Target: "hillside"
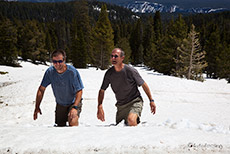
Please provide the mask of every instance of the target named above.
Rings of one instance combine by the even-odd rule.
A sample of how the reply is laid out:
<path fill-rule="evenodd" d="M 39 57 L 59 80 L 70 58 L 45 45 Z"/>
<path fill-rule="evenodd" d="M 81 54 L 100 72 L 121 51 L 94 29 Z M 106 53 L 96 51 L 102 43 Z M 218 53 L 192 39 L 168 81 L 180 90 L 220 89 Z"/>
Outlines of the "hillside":
<path fill-rule="evenodd" d="M 141 120 L 141 124 L 136 127 L 126 127 L 123 123 L 114 127 L 116 110 L 115 103 L 116 103 L 114 95 L 110 87 L 106 90 L 104 102 L 105 116 L 106 121 L 104 123 L 98 120 L 96 116 L 97 108 L 97 96 L 105 71 L 96 70 L 96 68 L 82 69 L 78 69 L 83 81 L 84 86 L 83 95 L 83 108 L 81 114 L 79 127 L 67 127 L 61 128 L 53 127 L 54 123 L 55 100 L 50 85 L 46 90 L 41 107 L 42 113 L 35 122 L 32 119 L 37 88 L 40 84 L 44 73 L 48 66 L 40 65 L 35 65 L 28 62 L 20 61 L 22 68 L 16 68 L 0 65 L 0 71 L 9 73 L 0 76 L 0 153 L 16 153 L 20 154 L 27 153 L 49 153 L 58 154 L 65 153 L 74 154 L 79 153 L 83 154 L 110 153 L 114 154 L 125 153 L 130 153 L 134 154 L 143 153 L 147 154 L 158 153 L 193 153 L 226 154 L 230 152 L 230 121 L 229 116 L 230 102 L 230 85 L 224 80 L 219 80 L 207 79 L 203 82 L 194 81 L 163 75 L 159 73 L 151 71 L 147 71 L 144 67 L 135 67 L 149 86 L 152 94 L 157 106 L 156 115 L 150 113 L 149 101 L 142 88 L 139 88 L 144 101 L 144 105 Z"/>
<path fill-rule="evenodd" d="M 43 3 L 21 2 L 6 2 L 0 1 L 0 14 L 9 18 L 10 19 L 19 19 L 23 20 L 30 19 L 35 19 L 39 21 L 46 22 L 52 22 L 61 20 L 72 21 L 73 16 L 75 11 L 74 2 L 67 2 L 47 3 Z M 113 5 L 107 4 L 107 8 L 110 10 L 115 10 L 116 14 L 116 20 L 123 20 L 129 22 L 133 20 L 132 15 L 136 14 L 132 12 L 131 11 L 120 6 Z M 99 10 L 95 8 L 101 7 L 102 3 L 97 1 L 90 1 L 88 2 L 89 10 L 89 15 L 96 20 L 97 20 L 99 14 Z M 113 20 L 113 14 L 111 11 L 111 15 L 110 18 L 112 22 Z"/>

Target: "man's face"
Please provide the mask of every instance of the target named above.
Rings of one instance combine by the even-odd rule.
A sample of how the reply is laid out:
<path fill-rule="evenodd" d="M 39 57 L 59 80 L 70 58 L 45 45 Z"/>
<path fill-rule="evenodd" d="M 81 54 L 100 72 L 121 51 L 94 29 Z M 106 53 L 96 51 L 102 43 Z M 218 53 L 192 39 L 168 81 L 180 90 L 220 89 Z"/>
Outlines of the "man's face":
<path fill-rule="evenodd" d="M 59 71 L 63 70 L 64 66 L 65 63 L 64 58 L 62 54 L 60 54 L 52 58 L 52 61 L 54 66 L 57 71 Z"/>
<path fill-rule="evenodd" d="M 115 50 L 113 50 L 110 58 L 112 64 L 114 65 L 118 65 L 122 63 L 124 59 L 124 57 L 120 57 L 121 51 L 117 49 Z"/>

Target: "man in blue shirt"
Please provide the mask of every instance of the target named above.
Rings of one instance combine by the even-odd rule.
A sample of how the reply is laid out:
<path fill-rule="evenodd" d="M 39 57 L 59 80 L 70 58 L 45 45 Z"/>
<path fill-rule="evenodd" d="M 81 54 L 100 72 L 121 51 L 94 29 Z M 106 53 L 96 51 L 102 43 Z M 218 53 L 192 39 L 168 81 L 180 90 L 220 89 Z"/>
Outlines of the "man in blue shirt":
<path fill-rule="evenodd" d="M 66 126 L 66 123 L 68 120 L 69 126 L 78 126 L 78 120 L 80 115 L 82 104 L 82 96 L 83 84 L 80 75 L 74 66 L 68 65 L 65 63 L 66 57 L 66 53 L 62 50 L 55 50 L 51 55 L 53 66 L 49 67 L 46 71 L 40 86 L 38 89 L 36 99 L 36 103 L 33 117 L 35 121 L 37 119 L 37 115 L 38 113 L 42 114 L 40 107 L 41 102 L 46 88 L 50 83 L 56 100 L 55 123 L 59 126 Z"/>

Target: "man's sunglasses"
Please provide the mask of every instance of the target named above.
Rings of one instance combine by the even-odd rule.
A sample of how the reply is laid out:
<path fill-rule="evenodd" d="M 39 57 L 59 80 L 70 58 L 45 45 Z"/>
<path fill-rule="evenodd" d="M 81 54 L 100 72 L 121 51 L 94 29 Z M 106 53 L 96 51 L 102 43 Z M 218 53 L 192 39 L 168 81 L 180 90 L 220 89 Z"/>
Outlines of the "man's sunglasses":
<path fill-rule="evenodd" d="M 63 60 L 53 60 L 51 61 L 55 64 L 60 63 L 58 64 L 63 63 Z"/>
<path fill-rule="evenodd" d="M 114 58 L 112 57 L 116 58 L 119 56 L 117 55 L 111 55 L 111 58 Z"/>

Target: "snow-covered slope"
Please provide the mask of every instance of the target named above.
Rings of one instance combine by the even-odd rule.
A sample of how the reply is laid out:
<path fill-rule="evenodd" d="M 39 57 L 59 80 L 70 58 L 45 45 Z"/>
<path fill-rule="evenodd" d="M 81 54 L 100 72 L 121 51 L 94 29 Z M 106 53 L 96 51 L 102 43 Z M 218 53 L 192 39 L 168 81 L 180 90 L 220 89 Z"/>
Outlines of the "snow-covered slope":
<path fill-rule="evenodd" d="M 4 66 L 0 66 L 0 72 L 9 72 L 4 75 L 0 75 L 0 153 L 69 153 L 73 154 L 80 153 L 82 154 L 87 153 L 135 153 L 195 153 L 230 153 L 230 85 L 224 80 L 219 80 L 207 79 L 203 82 L 192 81 L 163 75 L 153 71 L 149 71 L 142 67 L 135 67 L 149 86 L 157 106 L 157 112 L 155 116 L 150 113 L 149 101 L 141 87 L 140 89 L 142 96 L 145 101 L 140 124 L 136 127 L 128 127 L 121 124 L 114 127 L 116 110 L 115 103 L 115 97 L 110 87 L 105 92 L 104 108 L 106 121 L 102 122 L 96 119 L 97 105 L 97 96 L 105 71 L 97 70 L 95 68 L 83 69 L 78 69 L 83 81 L 85 87 L 83 94 L 83 109 L 81 114 L 79 127 L 67 127 L 61 128 L 53 127 L 54 121 L 55 102 L 50 85 L 46 90 L 41 106 L 42 114 L 35 122 L 32 118 L 35 102 L 36 92 L 44 73 L 48 66 L 40 65 L 36 65 L 26 62 L 21 62 L 22 68 L 16 68 Z"/>

